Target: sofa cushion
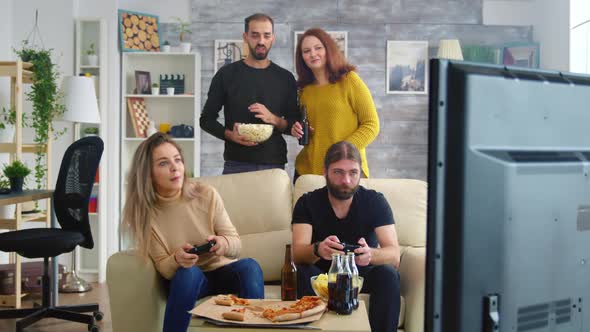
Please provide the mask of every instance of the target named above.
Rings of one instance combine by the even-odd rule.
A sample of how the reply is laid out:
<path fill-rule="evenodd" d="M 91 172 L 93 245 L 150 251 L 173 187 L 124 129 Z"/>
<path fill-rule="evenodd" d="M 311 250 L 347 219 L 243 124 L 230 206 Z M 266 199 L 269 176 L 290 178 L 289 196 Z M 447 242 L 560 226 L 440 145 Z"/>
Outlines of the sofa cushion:
<path fill-rule="evenodd" d="M 254 258 L 262 267 L 265 281 L 280 280 L 280 271 L 283 264 L 285 244 L 291 243 L 292 189 L 291 180 L 285 171 L 280 169 L 273 169 L 262 171 L 197 178 L 196 180 L 209 184 L 216 188 L 223 200 L 227 212 L 232 222 L 240 235 L 242 242 L 242 251 L 240 256 Z"/>
<path fill-rule="evenodd" d="M 396 231 L 400 245 L 405 246 L 412 246 L 423 247 L 426 243 L 426 221 L 427 187 L 426 182 L 420 180 L 408 179 L 367 179 L 363 178 L 360 183 L 365 187 L 383 193 L 391 207 L 394 215 Z M 293 198 L 293 205 L 305 193 L 319 188 L 325 186 L 325 177 L 318 175 L 302 175 L 297 180 L 294 187 Z"/>

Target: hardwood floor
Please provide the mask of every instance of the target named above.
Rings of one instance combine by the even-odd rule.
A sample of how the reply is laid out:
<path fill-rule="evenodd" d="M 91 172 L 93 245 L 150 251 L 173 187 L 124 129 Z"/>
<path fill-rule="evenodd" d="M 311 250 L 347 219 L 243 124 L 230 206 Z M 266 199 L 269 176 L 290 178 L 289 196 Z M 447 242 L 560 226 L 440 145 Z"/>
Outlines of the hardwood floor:
<path fill-rule="evenodd" d="M 99 284 L 92 283 L 93 288 L 90 292 L 84 293 L 60 293 L 58 301 L 59 305 L 94 303 L 99 303 L 100 310 L 104 313 L 104 319 L 97 323 L 101 332 L 112 332 L 112 326 L 108 295 L 108 289 L 106 283 Z M 38 322 L 25 329 L 28 332 L 84 332 L 88 331 L 86 324 L 67 322 L 51 318 L 47 318 Z M 7 332 L 11 332 L 15 331 L 15 319 L 7 319 L 5 320 L 0 320 L 0 331 Z M 33 302 L 40 302 L 40 296 L 36 295 L 31 295 L 26 297 L 23 303 L 23 307 L 32 307 Z M 0 308 L 1 310 L 6 308 Z"/>

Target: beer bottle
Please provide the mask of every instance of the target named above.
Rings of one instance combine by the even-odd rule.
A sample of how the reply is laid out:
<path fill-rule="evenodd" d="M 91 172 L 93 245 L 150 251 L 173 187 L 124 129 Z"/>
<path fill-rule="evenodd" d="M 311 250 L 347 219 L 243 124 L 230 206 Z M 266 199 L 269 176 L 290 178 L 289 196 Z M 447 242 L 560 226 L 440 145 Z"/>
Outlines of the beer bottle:
<path fill-rule="evenodd" d="M 297 299 L 297 270 L 294 262 L 291 244 L 287 244 L 286 247 L 284 264 L 282 268 L 281 275 L 281 299 L 284 301 L 293 301 Z"/>
<path fill-rule="evenodd" d="M 302 137 L 299 140 L 299 145 L 308 145 L 309 143 L 309 122 L 308 120 L 306 106 L 302 104 L 301 109 L 301 122 L 303 133 Z"/>
<path fill-rule="evenodd" d="M 352 299 L 353 306 L 355 310 L 358 309 L 359 303 L 358 299 L 358 295 L 360 291 L 359 286 L 360 286 L 359 279 L 359 272 L 355 262 L 355 256 L 353 252 L 348 252 L 347 254 L 347 258 L 350 269 L 352 273 L 352 284 L 353 288 Z"/>
<path fill-rule="evenodd" d="M 336 283 L 337 275 L 342 272 L 342 256 L 337 253 L 332 253 L 332 261 L 331 266 L 328 272 L 328 293 L 329 297 L 328 302 L 328 309 L 336 312 L 336 296 L 337 298 L 336 289 Z"/>

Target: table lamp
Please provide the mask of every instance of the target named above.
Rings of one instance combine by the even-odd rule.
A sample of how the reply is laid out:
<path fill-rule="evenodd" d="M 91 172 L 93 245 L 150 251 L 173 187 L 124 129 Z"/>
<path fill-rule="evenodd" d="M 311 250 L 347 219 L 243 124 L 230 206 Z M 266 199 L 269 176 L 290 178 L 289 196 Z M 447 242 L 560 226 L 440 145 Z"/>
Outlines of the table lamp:
<path fill-rule="evenodd" d="M 65 110 L 60 120 L 74 122 L 74 141 L 78 140 L 80 136 L 80 132 L 79 123 L 100 123 L 100 118 L 95 88 L 94 81 L 91 77 L 77 76 L 67 76 L 63 78 L 62 89 L 64 96 L 64 102 Z M 77 269 L 76 258 L 79 248 L 77 247 L 72 253 L 72 258 L 71 271 L 65 274 L 65 282 L 60 288 L 60 292 L 86 292 L 92 289 L 91 285 L 77 275 Z"/>
<path fill-rule="evenodd" d="M 460 45 L 459 40 L 455 39 L 444 39 L 439 41 L 439 46 L 437 54 L 437 58 L 443 59 L 458 60 L 463 60 L 463 57 Z"/>

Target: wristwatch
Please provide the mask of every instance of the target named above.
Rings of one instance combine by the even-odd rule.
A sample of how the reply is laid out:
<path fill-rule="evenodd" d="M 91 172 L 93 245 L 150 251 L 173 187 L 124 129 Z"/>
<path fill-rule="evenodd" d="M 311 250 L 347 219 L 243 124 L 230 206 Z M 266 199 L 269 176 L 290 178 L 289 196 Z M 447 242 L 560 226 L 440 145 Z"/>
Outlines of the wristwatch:
<path fill-rule="evenodd" d="M 321 258 L 320 254 L 319 253 L 319 247 L 320 241 L 316 241 L 313 245 L 313 252 L 315 256 Z"/>

